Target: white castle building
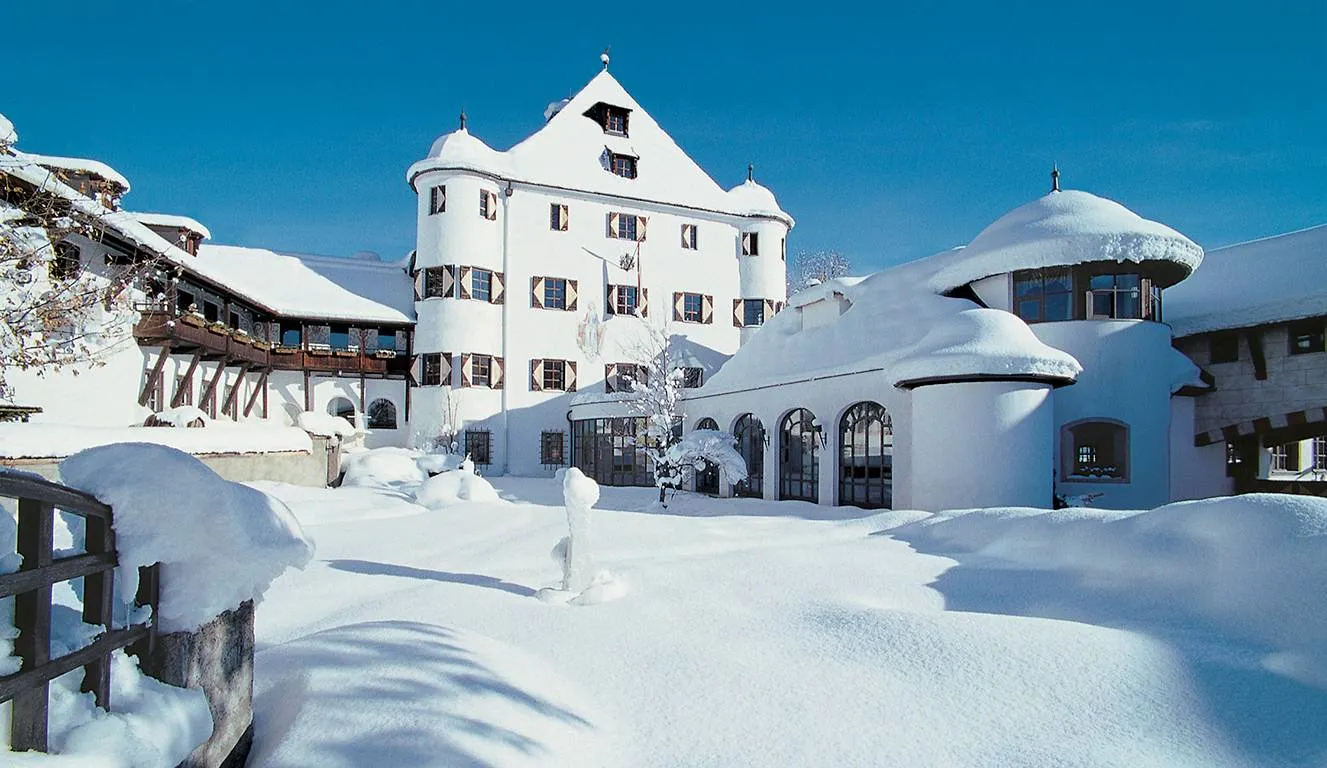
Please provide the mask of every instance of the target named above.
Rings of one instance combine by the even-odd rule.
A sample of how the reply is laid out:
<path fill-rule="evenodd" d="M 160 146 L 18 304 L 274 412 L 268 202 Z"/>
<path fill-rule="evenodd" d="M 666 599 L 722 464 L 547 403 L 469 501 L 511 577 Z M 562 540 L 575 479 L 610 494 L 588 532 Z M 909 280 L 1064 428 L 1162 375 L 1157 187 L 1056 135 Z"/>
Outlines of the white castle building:
<path fill-rule="evenodd" d="M 468 132 L 463 116 L 460 129 L 436 140 L 427 157 L 410 167 L 406 178 L 418 195 L 418 241 L 411 268 L 415 283 L 417 386 L 412 393 L 412 423 L 418 431 L 463 425 L 465 449 L 490 471 L 538 475 L 565 464 L 576 449 L 567 438 L 581 434 L 580 450 L 589 459 L 593 434 L 618 434 L 617 472 L 595 473 L 607 481 L 643 482 L 648 469 L 635 450 L 626 450 L 625 407 L 611 398 L 595 404 L 573 393 L 610 393 L 636 363 L 642 320 L 670 322 L 670 331 L 689 357 L 687 383 L 698 387 L 784 304 L 786 239 L 793 222 L 769 191 L 751 179 L 724 192 L 613 78 L 606 67 L 577 94 L 547 107 L 545 126 L 512 148 L 497 152 Z"/>

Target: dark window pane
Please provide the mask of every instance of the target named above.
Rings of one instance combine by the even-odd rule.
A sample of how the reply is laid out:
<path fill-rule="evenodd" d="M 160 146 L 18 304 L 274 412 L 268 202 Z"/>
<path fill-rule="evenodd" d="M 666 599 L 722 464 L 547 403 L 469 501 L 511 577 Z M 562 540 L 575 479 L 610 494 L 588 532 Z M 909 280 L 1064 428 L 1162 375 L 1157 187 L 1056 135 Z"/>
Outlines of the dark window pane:
<path fill-rule="evenodd" d="M 1040 300 L 1025 300 L 1019 302 L 1017 308 L 1019 317 L 1027 322 L 1037 322 L 1041 320 L 1040 314 L 1041 304 Z"/>
<path fill-rule="evenodd" d="M 1091 302 L 1092 306 L 1091 313 L 1094 317 L 1105 317 L 1109 318 L 1114 316 L 1114 293 L 1107 291 L 1099 291 L 1091 294 Z"/>
<path fill-rule="evenodd" d="M 1090 278 L 1089 288 L 1093 289 L 1106 289 L 1115 287 L 1115 275 L 1107 274 L 1103 275 L 1095 275 Z"/>
<path fill-rule="evenodd" d="M 1056 293 L 1045 296 L 1045 307 L 1043 321 L 1063 321 L 1072 319 L 1072 298 L 1070 293 Z"/>
<path fill-rule="evenodd" d="M 1116 298 L 1116 317 L 1123 319 L 1142 319 L 1142 305 L 1138 289 L 1117 291 Z"/>

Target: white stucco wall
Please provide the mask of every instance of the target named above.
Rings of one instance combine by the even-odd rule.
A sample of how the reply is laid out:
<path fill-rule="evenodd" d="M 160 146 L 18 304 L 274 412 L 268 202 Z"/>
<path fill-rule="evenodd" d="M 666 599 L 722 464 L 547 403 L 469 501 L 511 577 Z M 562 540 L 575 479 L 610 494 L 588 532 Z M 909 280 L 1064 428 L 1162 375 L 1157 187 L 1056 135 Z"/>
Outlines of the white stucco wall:
<path fill-rule="evenodd" d="M 1052 426 L 1054 414 L 1049 384 L 1014 382 L 945 383 L 912 390 L 912 424 L 907 505 L 928 511 L 996 506 L 1050 506 L 1052 494 Z"/>
<path fill-rule="evenodd" d="M 1201 446 L 1194 446 L 1195 397 L 1173 397 L 1172 402 L 1171 429 L 1170 501 L 1175 501 L 1228 495 L 1233 492 L 1233 479 L 1226 476 L 1226 448 L 1224 442 Z"/>
<path fill-rule="evenodd" d="M 1056 492 L 1068 495 L 1101 494 L 1092 505 L 1118 509 L 1148 509 L 1165 503 L 1170 499 L 1171 457 L 1171 386 L 1173 354 L 1168 325 L 1140 320 L 1094 320 L 1032 324 L 1031 328 L 1041 341 L 1071 354 L 1084 366 L 1076 384 L 1054 391 L 1054 429 L 1057 475 Z M 1080 481 L 1064 479 L 1063 426 L 1085 419 L 1108 419 L 1125 423 L 1129 430 L 1128 481 Z"/>

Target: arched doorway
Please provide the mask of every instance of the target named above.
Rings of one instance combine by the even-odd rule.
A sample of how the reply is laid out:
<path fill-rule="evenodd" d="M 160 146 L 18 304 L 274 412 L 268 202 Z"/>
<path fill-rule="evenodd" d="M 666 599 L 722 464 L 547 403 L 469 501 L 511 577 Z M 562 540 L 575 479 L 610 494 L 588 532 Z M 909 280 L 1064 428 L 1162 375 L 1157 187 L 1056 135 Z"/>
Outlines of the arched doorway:
<path fill-rule="evenodd" d="M 877 403 L 868 401 L 855 404 L 844 413 L 840 421 L 839 504 L 871 508 L 886 508 L 892 506 L 892 459 L 893 437 L 891 420 L 885 408 Z"/>
<path fill-rule="evenodd" d="M 815 426 L 815 417 L 808 409 L 795 409 L 784 417 L 780 427 L 780 500 L 791 500 L 818 501 L 818 462 L 819 432 Z"/>
<path fill-rule="evenodd" d="M 706 460 L 704 469 L 695 471 L 694 478 L 695 490 L 700 493 L 718 495 L 720 491 L 719 472 L 718 466 L 712 462 Z M 707 430 L 718 431 L 719 427 L 714 419 L 707 417 L 700 420 L 696 426 L 696 430 Z"/>
<path fill-rule="evenodd" d="M 754 497 L 759 498 L 763 497 L 763 456 L 766 438 L 765 429 L 759 419 L 749 412 L 739 417 L 735 423 L 733 432 L 737 442 L 737 450 L 745 459 L 748 478 L 734 485 L 734 493 L 739 496 Z"/>

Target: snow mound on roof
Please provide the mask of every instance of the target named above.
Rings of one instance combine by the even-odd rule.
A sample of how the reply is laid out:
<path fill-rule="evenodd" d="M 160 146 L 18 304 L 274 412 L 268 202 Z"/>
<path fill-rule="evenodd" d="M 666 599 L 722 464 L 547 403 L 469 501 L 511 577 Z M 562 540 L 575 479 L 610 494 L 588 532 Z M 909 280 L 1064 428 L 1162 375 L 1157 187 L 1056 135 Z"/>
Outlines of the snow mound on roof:
<path fill-rule="evenodd" d="M 250 487 L 226 481 L 194 457 L 171 448 L 137 442 L 96 447 L 66 458 L 59 467 L 63 483 L 92 494 L 113 509 L 119 563 L 116 585 L 122 596 L 133 596 L 137 587 L 137 567 L 162 563 L 158 628 L 164 632 L 191 631 L 247 600 L 259 601 L 270 583 L 290 567 L 303 568 L 313 556 L 313 546 L 284 502 Z M 162 478 L 170 479 L 170 493 L 162 492 Z"/>
<path fill-rule="evenodd" d="M 2 114 L 0 114 L 0 146 L 8 146 L 16 144 L 18 140 L 18 135 L 11 121 Z"/>
<path fill-rule="evenodd" d="M 127 193 L 130 189 L 130 184 L 126 177 L 105 163 L 93 159 L 40 155 L 28 153 L 27 158 L 45 168 L 71 171 L 75 173 L 84 174 L 100 178 L 118 185 Z"/>
<path fill-rule="evenodd" d="M 1166 261 L 1175 264 L 1187 274 L 1196 269 L 1203 259 L 1203 250 L 1182 234 L 1160 223 L 1145 219 L 1116 202 L 1083 191 L 1067 190 L 1052 193 L 1015 209 L 988 225 L 967 247 L 942 255 L 928 284 L 932 290 L 943 293 L 986 277 L 1025 269 L 1060 266 L 1111 260 L 1122 262 Z"/>
<path fill-rule="evenodd" d="M 302 411 L 295 418 L 296 426 L 314 436 L 347 438 L 358 434 L 358 429 L 350 421 L 343 417 L 314 411 Z"/>
<path fill-rule="evenodd" d="M 195 219 L 183 215 L 147 212 L 133 212 L 129 214 L 143 224 L 150 226 L 183 228 L 201 235 L 205 239 L 211 239 L 212 236 L 209 229 Z"/>
<path fill-rule="evenodd" d="M 469 133 L 467 129 L 462 128 L 441 136 L 433 143 L 426 159 L 412 166 L 408 174 L 408 179 L 417 175 L 416 166 L 421 170 L 437 167 L 460 168 L 489 173 L 510 173 L 510 165 L 505 154 L 494 149 L 478 138 Z"/>
<path fill-rule="evenodd" d="M 1071 355 L 1043 344 L 1022 321 L 1010 313 L 979 307 L 969 300 L 940 296 L 926 288 L 935 263 L 925 258 L 863 278 L 835 278 L 797 293 L 790 308 L 773 316 L 702 388 L 702 394 L 741 390 L 748 387 L 797 381 L 816 377 L 882 369 L 889 384 L 925 379 L 980 375 L 1074 379 L 1083 369 Z M 834 322 L 818 327 L 803 327 L 802 312 L 819 301 L 837 301 L 836 294 L 851 304 Z"/>
<path fill-rule="evenodd" d="M 1235 497 L 1182 502 L 1139 513 L 1080 508 L 1053 511 L 1030 509 L 988 509 L 943 513 L 890 531 L 891 535 L 930 553 L 974 553 L 1039 571 L 1056 570 L 1075 580 L 1079 589 L 1105 593 L 1140 607 L 1159 609 L 1214 625 L 1221 633 L 1252 640 L 1273 649 L 1261 662 L 1264 668 L 1307 684 L 1327 688 L 1327 499 L 1273 494 L 1252 494 Z"/>
<path fill-rule="evenodd" d="M 1307 279 L 1320 273 L 1327 258 L 1327 224 L 1209 251 L 1199 269 L 1189 278 L 1165 293 L 1165 313 L 1177 336 L 1327 315 L 1327 288 L 1320 279 Z"/>
<path fill-rule="evenodd" d="M 774 195 L 770 190 L 749 178 L 743 183 L 732 188 L 727 193 L 730 200 L 729 205 L 735 212 L 761 216 L 768 216 L 786 220 L 791 222 L 791 217 L 781 209 Z"/>

